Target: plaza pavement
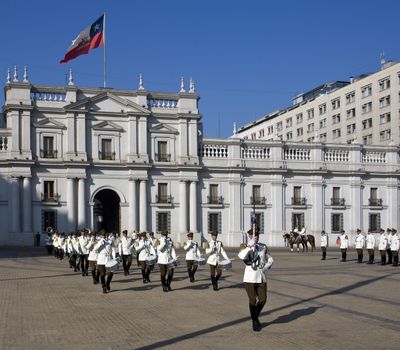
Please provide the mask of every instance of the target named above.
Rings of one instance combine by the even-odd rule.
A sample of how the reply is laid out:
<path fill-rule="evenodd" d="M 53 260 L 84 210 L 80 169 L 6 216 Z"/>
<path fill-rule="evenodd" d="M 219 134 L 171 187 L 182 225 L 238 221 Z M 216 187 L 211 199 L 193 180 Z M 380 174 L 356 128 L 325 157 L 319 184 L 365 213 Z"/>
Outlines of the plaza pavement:
<path fill-rule="evenodd" d="M 90 277 L 82 277 L 68 268 L 66 260 L 60 261 L 45 254 L 44 248 L 13 248 L 1 247 L 0 252 L 0 350 L 53 349 L 57 350 L 104 349 L 276 349 L 400 349 L 400 267 L 360 264 L 355 263 L 355 252 L 351 250 L 347 264 L 339 262 L 339 251 L 328 251 L 328 261 L 320 261 L 320 253 L 292 253 L 282 249 L 271 249 L 275 262 L 269 275 L 268 290 L 268 302 L 260 318 L 263 328 L 259 333 L 252 332 L 247 299 L 242 283 L 243 262 L 236 259 L 231 270 L 225 271 L 217 293 L 210 288 L 207 264 L 198 270 L 196 283 L 189 283 L 184 265 L 177 267 L 171 293 L 163 293 L 160 287 L 158 269 L 151 276 L 152 283 L 143 286 L 136 264 L 130 277 L 118 272 L 114 277 L 111 294 L 103 295 L 99 285 L 93 285 Z M 238 250 L 228 250 L 229 257 L 236 257 Z"/>

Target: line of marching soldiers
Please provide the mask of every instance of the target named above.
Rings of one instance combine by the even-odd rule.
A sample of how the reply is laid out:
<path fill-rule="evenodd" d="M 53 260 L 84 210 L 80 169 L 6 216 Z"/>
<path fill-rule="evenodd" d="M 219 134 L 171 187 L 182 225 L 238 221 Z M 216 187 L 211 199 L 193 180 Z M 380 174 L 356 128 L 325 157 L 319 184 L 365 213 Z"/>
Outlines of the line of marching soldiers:
<path fill-rule="evenodd" d="M 103 294 L 111 290 L 110 286 L 114 272 L 118 267 L 121 260 L 125 277 L 129 274 L 134 256 L 142 274 L 143 283 L 151 282 L 150 275 L 157 263 L 159 268 L 162 288 L 164 292 L 170 291 L 175 268 L 179 263 L 173 242 L 166 231 L 161 233 L 161 238 L 155 239 L 154 233 L 150 233 L 148 238 L 146 232 L 129 234 L 125 229 L 121 236 L 103 231 L 95 233 L 85 229 L 68 235 L 56 233 L 49 233 L 46 240 L 46 246 L 49 253 L 61 260 L 68 258 L 69 266 L 76 272 L 81 272 L 82 276 L 88 276 L 90 271 L 94 284 L 101 283 Z M 222 274 L 222 269 L 231 268 L 231 262 L 224 249 L 221 241 L 217 240 L 217 233 L 213 232 L 205 250 L 208 257 L 207 262 L 210 267 L 210 276 L 214 291 L 218 289 L 218 281 Z M 188 233 L 184 249 L 188 275 L 191 283 L 195 281 L 195 274 L 198 266 L 206 264 L 206 259 L 202 257 L 198 243 L 193 241 L 193 233 Z"/>
<path fill-rule="evenodd" d="M 373 264 L 375 259 L 375 249 L 377 245 L 380 253 L 381 261 L 381 265 L 391 264 L 394 266 L 398 266 L 399 261 L 400 237 L 397 233 L 397 230 L 393 228 L 388 228 L 385 233 L 385 229 L 380 229 L 380 234 L 378 240 L 370 230 L 367 235 L 364 235 L 360 229 L 358 229 L 355 238 L 355 248 L 357 252 L 357 263 L 363 263 L 363 254 L 365 247 L 367 250 L 369 259 L 368 260 L 368 264 Z M 342 257 L 341 262 L 346 262 L 347 258 L 347 251 L 349 247 L 349 238 L 343 229 L 337 243 L 341 249 Z M 322 231 L 321 236 L 322 261 L 326 259 L 326 251 L 328 243 L 325 231 Z"/>

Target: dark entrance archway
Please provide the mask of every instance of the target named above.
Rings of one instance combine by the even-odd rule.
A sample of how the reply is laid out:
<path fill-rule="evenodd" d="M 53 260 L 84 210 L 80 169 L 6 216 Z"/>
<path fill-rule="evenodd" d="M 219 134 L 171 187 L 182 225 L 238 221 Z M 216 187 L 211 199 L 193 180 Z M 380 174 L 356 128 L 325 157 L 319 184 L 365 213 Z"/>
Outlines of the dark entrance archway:
<path fill-rule="evenodd" d="M 103 229 L 109 232 L 120 232 L 120 199 L 118 195 L 115 191 L 109 189 L 105 189 L 100 191 L 95 195 L 94 200 L 94 204 L 93 211 L 95 230 L 99 231 Z"/>

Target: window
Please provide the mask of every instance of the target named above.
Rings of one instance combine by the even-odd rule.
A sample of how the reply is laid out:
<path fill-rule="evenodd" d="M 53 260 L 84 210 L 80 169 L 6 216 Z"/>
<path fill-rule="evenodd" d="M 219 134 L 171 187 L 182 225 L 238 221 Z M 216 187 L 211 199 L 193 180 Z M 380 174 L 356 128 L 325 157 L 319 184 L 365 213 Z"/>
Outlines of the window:
<path fill-rule="evenodd" d="M 320 120 L 319 125 L 320 130 L 321 128 L 325 128 L 327 125 L 327 120 L 328 119 L 324 118 Z"/>
<path fill-rule="evenodd" d="M 158 161 L 165 162 L 169 162 L 170 160 L 170 154 L 168 154 L 167 149 L 167 141 L 158 141 L 157 144 L 157 152 L 156 158 Z"/>
<path fill-rule="evenodd" d="M 100 159 L 103 160 L 115 160 L 115 154 L 116 153 L 112 152 L 112 140 L 110 139 L 101 139 L 101 144 Z"/>
<path fill-rule="evenodd" d="M 331 216 L 331 229 L 332 233 L 340 233 L 343 229 L 343 213 L 335 214 L 337 213 L 332 213 Z"/>
<path fill-rule="evenodd" d="M 264 213 L 255 212 L 255 218 L 256 230 L 257 228 L 260 234 L 264 234 Z M 250 219 L 250 227 L 252 227 L 253 223 Z"/>
<path fill-rule="evenodd" d="M 259 185 L 253 185 L 252 188 L 251 204 L 255 204 L 257 205 L 264 204 L 266 203 L 262 203 L 261 190 L 261 186 Z"/>
<path fill-rule="evenodd" d="M 380 124 L 382 124 L 387 123 L 391 121 L 391 113 L 389 112 L 387 113 L 381 114 L 380 117 Z"/>
<path fill-rule="evenodd" d="M 332 116 L 332 123 L 335 124 L 340 123 L 340 114 L 336 114 Z"/>
<path fill-rule="evenodd" d="M 307 127 L 307 132 L 309 133 L 314 131 L 314 123 L 310 123 L 312 124 L 308 124 Z"/>
<path fill-rule="evenodd" d="M 286 120 L 286 128 L 292 127 L 292 118 L 291 117 L 287 119 Z"/>
<path fill-rule="evenodd" d="M 160 233 L 166 231 L 170 232 L 170 220 L 171 222 L 170 216 L 170 212 L 157 212 L 156 219 L 156 225 L 157 233 Z"/>
<path fill-rule="evenodd" d="M 313 142 L 315 138 L 314 136 L 307 138 L 307 142 Z"/>
<path fill-rule="evenodd" d="M 281 131 L 283 127 L 282 126 L 282 122 L 278 122 L 277 125 L 277 131 Z"/>
<path fill-rule="evenodd" d="M 362 127 L 363 129 L 367 129 L 372 127 L 372 118 L 368 118 L 370 119 L 363 120 L 362 123 Z"/>
<path fill-rule="evenodd" d="M 44 232 L 50 227 L 54 229 L 55 231 L 57 228 L 57 211 L 51 210 L 43 210 L 42 213 L 42 232 Z"/>
<path fill-rule="evenodd" d="M 338 98 L 336 99 L 335 99 L 331 101 L 332 107 L 333 110 L 339 108 L 340 106 L 340 99 Z"/>
<path fill-rule="evenodd" d="M 378 197 L 378 189 L 376 188 L 370 188 L 370 199 L 376 200 Z"/>
<path fill-rule="evenodd" d="M 157 203 L 169 203 L 170 201 L 170 199 L 168 195 L 168 184 L 166 183 L 158 183 L 158 190 Z"/>
<path fill-rule="evenodd" d="M 292 132 L 288 132 L 286 135 L 286 139 L 288 140 L 292 140 L 293 138 L 293 133 Z"/>
<path fill-rule="evenodd" d="M 355 133 L 356 128 L 356 124 L 355 123 L 353 124 L 347 125 L 347 134 L 351 134 Z"/>
<path fill-rule="evenodd" d="M 353 108 L 348 110 L 347 109 L 346 115 L 347 119 L 350 119 L 355 117 L 356 113 L 356 112 L 355 108 Z"/>
<path fill-rule="evenodd" d="M 43 150 L 41 150 L 41 157 L 44 158 L 57 158 L 57 151 L 54 150 L 54 137 L 50 136 L 44 136 L 43 139 Z"/>
<path fill-rule="evenodd" d="M 369 231 L 374 232 L 379 232 L 379 231 L 381 227 L 381 221 L 380 214 L 378 213 L 370 213 L 369 216 Z"/>
<path fill-rule="evenodd" d="M 372 144 L 372 134 L 370 134 L 363 137 L 363 144 L 366 145 Z"/>
<path fill-rule="evenodd" d="M 208 232 L 209 234 L 212 232 L 217 232 L 219 235 L 221 232 L 221 212 L 209 212 L 208 215 Z"/>
<path fill-rule="evenodd" d="M 382 91 L 387 89 L 390 88 L 390 78 L 385 78 L 379 81 L 379 91 Z"/>
<path fill-rule="evenodd" d="M 259 132 L 259 138 L 263 138 L 264 136 L 264 129 L 260 129 Z"/>
<path fill-rule="evenodd" d="M 390 95 L 388 95 L 379 99 L 379 107 L 382 108 L 390 105 Z"/>
<path fill-rule="evenodd" d="M 314 109 L 310 109 L 306 111 L 308 112 L 307 113 L 308 119 L 313 119 L 314 117 Z"/>
<path fill-rule="evenodd" d="M 267 129 L 268 136 L 269 135 L 273 134 L 273 126 L 269 126 Z"/>
<path fill-rule="evenodd" d="M 300 113 L 296 115 L 296 123 L 298 124 L 303 122 L 303 115 L 304 114 Z"/>
<path fill-rule="evenodd" d="M 361 88 L 361 90 L 362 98 L 366 97 L 371 96 L 372 92 L 372 86 L 370 85 L 368 85 Z"/>
<path fill-rule="evenodd" d="M 219 190 L 219 185 L 217 184 L 210 184 L 209 191 L 210 189 L 209 196 L 209 204 L 222 204 L 220 203 Z"/>
<path fill-rule="evenodd" d="M 294 186 L 293 188 L 293 192 L 292 205 L 305 205 L 305 200 L 306 199 L 302 198 L 302 187 L 300 186 Z"/>
<path fill-rule="evenodd" d="M 327 133 L 323 133 L 319 135 L 320 141 L 322 142 L 326 142 L 327 137 Z"/>
<path fill-rule="evenodd" d="M 303 134 L 303 128 L 298 128 L 297 131 L 297 136 L 302 136 Z"/>
<path fill-rule="evenodd" d="M 54 190 L 54 181 L 44 181 L 43 188 L 43 190 L 42 201 L 49 202 L 53 202 L 57 200 Z"/>
<path fill-rule="evenodd" d="M 355 102 L 355 91 L 354 91 L 350 92 L 350 93 L 346 95 L 346 104 L 350 104 Z"/>
<path fill-rule="evenodd" d="M 372 102 L 369 102 L 362 105 L 362 113 L 366 113 L 371 112 L 372 108 Z"/>
<path fill-rule="evenodd" d="M 385 130 L 380 132 L 380 141 L 391 140 L 391 130 L 389 129 Z"/>
<path fill-rule="evenodd" d="M 301 230 L 304 226 L 305 228 L 305 222 L 304 213 L 292 213 L 292 229 L 296 229 Z"/>
<path fill-rule="evenodd" d="M 256 140 L 256 133 L 252 133 L 251 136 L 251 140 Z"/>
<path fill-rule="evenodd" d="M 319 114 L 321 115 L 326 113 L 326 104 L 323 104 L 319 106 Z"/>
<path fill-rule="evenodd" d="M 338 129 L 334 129 L 332 132 L 332 136 L 335 140 L 335 138 L 339 138 L 341 135 L 341 131 L 338 127 Z"/>

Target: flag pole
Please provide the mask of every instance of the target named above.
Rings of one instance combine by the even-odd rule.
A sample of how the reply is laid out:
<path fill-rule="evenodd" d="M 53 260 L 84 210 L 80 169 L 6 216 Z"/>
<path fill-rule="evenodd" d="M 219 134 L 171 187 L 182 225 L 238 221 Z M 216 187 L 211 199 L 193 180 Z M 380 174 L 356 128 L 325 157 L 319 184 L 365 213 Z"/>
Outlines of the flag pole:
<path fill-rule="evenodd" d="M 106 88 L 106 14 L 104 11 L 103 26 L 103 32 L 104 52 L 104 76 L 103 87 Z"/>

